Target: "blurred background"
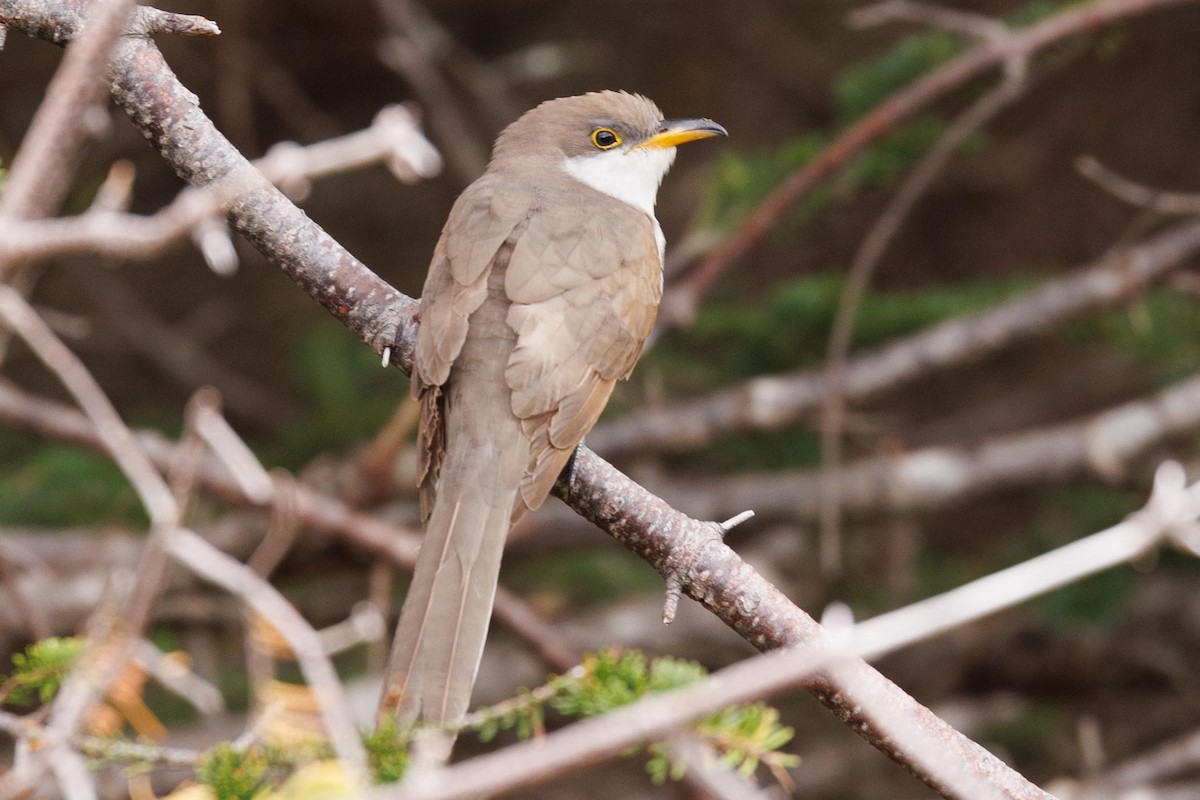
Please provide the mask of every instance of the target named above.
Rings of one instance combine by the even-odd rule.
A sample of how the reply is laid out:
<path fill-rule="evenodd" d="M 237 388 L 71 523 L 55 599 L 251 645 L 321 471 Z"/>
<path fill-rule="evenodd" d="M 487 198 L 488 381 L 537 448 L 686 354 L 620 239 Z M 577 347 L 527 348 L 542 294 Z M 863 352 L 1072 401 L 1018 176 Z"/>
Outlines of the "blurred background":
<path fill-rule="evenodd" d="M 216 39 L 159 39 L 160 49 L 221 130 L 250 158 L 282 140 L 308 143 L 362 129 L 385 104 L 410 101 L 447 163 L 438 179 L 404 186 L 380 166 L 318 180 L 302 203 L 307 213 L 386 281 L 416 297 L 441 226 L 457 193 L 483 169 L 493 136 L 524 110 L 547 98 L 608 88 L 646 93 L 670 116 L 708 116 L 727 126 L 730 138 L 683 148 L 660 196 L 659 215 L 669 244 L 694 252 L 733 230 L 774 188 L 890 94 L 973 44 L 966 37 L 905 23 L 853 30 L 846 19 L 859 3 L 714 0 L 635 2 L 196 0 L 162 6 L 215 19 L 224 33 Z M 926 327 L 1010 300 L 1176 222 L 1118 200 L 1076 170 L 1084 154 L 1145 185 L 1187 192 L 1200 185 L 1200 5 L 1180 4 L 1067 40 L 1038 53 L 1020 96 L 961 144 L 916 202 L 867 283 L 854 326 L 853 351 L 868 351 Z M 413 523 L 412 454 L 406 444 L 383 479 L 364 487 L 362 455 L 407 397 L 407 384 L 242 241 L 237 274 L 217 277 L 187 245 L 144 264 L 69 258 L 38 264 L 31 295 L 99 379 L 129 423 L 177 437 L 184 405 L 200 385 L 220 389 L 228 418 L 262 458 L 375 513 Z M 1200 568 L 1186 557 L 1163 551 L 882 660 L 881 671 L 1037 782 L 1085 775 L 1191 731 L 1200 717 Z M 732 533 L 728 542 L 810 614 L 839 599 L 864 618 L 979 577 L 1115 523 L 1144 503 L 1154 465 L 1168 455 L 1196 467 L 1199 424 L 1160 440 L 1103 474 L 1086 464 L 1054 471 L 1031 461 L 1030 476 L 900 511 L 883 502 L 846 510 L 837 524 L 841 567 L 821 569 L 819 508 L 784 499 Z M 907 119 L 797 204 L 703 296 L 696 318 L 659 336 L 600 423 L 708 395 L 756 376 L 821 367 L 850 263 L 911 167 L 999 77 L 993 69 Z M 1198 372 L 1200 276 L 1187 264 L 1121 303 L 849 406 L 838 439 L 845 464 L 937 447 L 980 449 L 1000 438 L 1073 422 L 1154 394 Z M 670 628 L 660 625 L 661 581 L 648 566 L 557 508 L 514 535 L 503 578 L 581 650 L 617 643 L 696 659 L 714 669 L 753 653 L 749 645 L 689 601 Z M 55 633 L 75 631 L 110 564 L 146 524 L 132 491 L 104 457 L 0 421 L 0 536 L 11 553 L 30 553 L 58 577 L 62 603 L 39 597 Z M 674 453 L 623 448 L 616 463 L 686 513 L 723 518 L 741 510 L 731 482 L 790 476 L 809 486 L 823 460 L 816 413 L 769 431 L 738 431 Z M 857 739 L 807 696 L 776 699 L 797 734 L 797 797 L 924 797 L 932 794 Z M 232 600 L 194 581 L 178 580 L 159 607 L 154 641 L 186 649 L 235 705 L 246 700 L 241 619 Z M 368 594 L 371 557 L 327 535 L 304 534 L 281 565 L 275 581 L 315 625 L 337 622 Z M 183 184 L 116 109 L 108 133 L 88 150 L 66 211 L 85 210 L 115 159 L 135 164 L 134 211 L 150 213 L 171 201 Z M 0 57 L 0 162 L 10 163 L 62 53 L 48 44 L 11 33 Z M 481 700 L 496 700 L 538 680 L 549 668 L 500 628 L 481 671 Z M 602 768 L 618 796 L 696 796 L 691 786 L 652 788 L 636 760 Z M 1071 4 L 986 0 L 952 6 L 1023 26 Z M 4 379 L 45 397 L 65 397 L 27 351 L 15 345 L 3 365 Z M 261 537 L 268 519 L 205 499 L 196 515 L 215 530 L 235 523 Z M 36 637 L 23 615 L 0 610 L 0 665 Z M 172 729 L 187 727 L 188 713 L 163 694 L 150 704 Z M 365 674 L 373 656 L 353 650 L 339 662 L 348 677 Z M 579 784 L 565 780 L 528 796 L 577 797 Z M 680 275 L 695 261 L 676 251 Z"/>

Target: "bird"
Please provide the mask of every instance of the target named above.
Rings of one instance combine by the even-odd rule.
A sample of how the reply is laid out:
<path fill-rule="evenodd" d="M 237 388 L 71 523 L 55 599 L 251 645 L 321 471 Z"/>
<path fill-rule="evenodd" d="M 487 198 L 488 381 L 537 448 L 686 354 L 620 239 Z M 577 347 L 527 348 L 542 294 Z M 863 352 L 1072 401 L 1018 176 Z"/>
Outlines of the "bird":
<path fill-rule="evenodd" d="M 466 716 L 486 637 L 505 540 L 511 524 L 543 503 L 577 447 L 601 414 L 617 381 L 629 376 L 653 327 L 663 287 L 664 236 L 653 212 L 659 187 L 674 160 L 678 144 L 728 134 L 721 125 L 703 118 L 665 119 L 658 106 L 642 95 L 615 90 L 547 100 L 524 114 L 498 135 L 487 169 L 455 201 L 433 254 L 421 298 L 411 386 L 420 407 L 418 489 L 426 531 L 397 628 L 380 706 L 404 723 L 452 727 Z"/>

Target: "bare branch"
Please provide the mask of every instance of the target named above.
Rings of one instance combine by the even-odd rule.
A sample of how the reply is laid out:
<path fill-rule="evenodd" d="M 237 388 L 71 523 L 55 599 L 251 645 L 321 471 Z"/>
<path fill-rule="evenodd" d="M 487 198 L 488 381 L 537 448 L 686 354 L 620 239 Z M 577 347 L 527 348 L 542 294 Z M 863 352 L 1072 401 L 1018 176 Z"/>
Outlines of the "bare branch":
<path fill-rule="evenodd" d="M 684 517 L 587 451 L 580 451 L 571 485 L 560 482 L 555 491 L 578 511 L 602 525 L 626 545 L 649 560 L 662 573 L 680 576 L 683 588 L 760 648 L 783 647 L 820 639 L 820 628 L 715 538 L 712 526 Z M 265 186 L 239 200 L 229 214 L 236 228 L 333 314 L 380 353 L 394 344 L 399 364 L 411 363 L 415 305 L 368 271 L 273 189 Z M 243 167 L 245 162 L 214 129 L 189 94 L 180 86 L 150 41 L 127 39 L 119 43 L 113 60 L 114 94 L 133 120 L 184 178 L 204 185 Z M 946 758 L 962 760 L 971 770 L 990 777 L 1014 797 L 1042 797 L 1035 787 L 928 711 L 864 663 L 854 661 L 859 677 L 894 702 L 905 706 L 944 743 Z M 808 688 L 848 724 L 891 757 L 914 771 L 923 780 L 932 781 L 895 743 L 876 735 L 852 699 L 833 684 L 815 679 Z M 0 19 L 10 20 L 12 8 L 35 0 L 0 0 Z M 78 21 L 65 11 L 59 22 L 77 28 Z M 21 29 L 38 29 L 21 19 Z"/>
<path fill-rule="evenodd" d="M 759 650 L 801 647 L 818 649 L 825 636 L 823 629 L 722 542 L 716 526 L 680 514 L 663 501 L 632 481 L 584 447 L 576 453 L 572 479 L 560 478 L 555 491 L 574 511 L 601 528 L 665 576 L 677 576 L 683 590 Z M 926 709 L 866 663 L 855 660 L 856 680 L 905 708 L 943 744 L 944 758 L 961 762 L 1005 788 L 1014 797 L 1041 797 L 1041 793 L 1023 778 Z M 820 678 L 809 681 L 804 687 L 848 727 L 926 783 L 932 781 L 899 745 L 876 731 L 860 705 L 839 685 Z"/>
<path fill-rule="evenodd" d="M 215 714 L 225 709 L 224 697 L 217 687 L 192 672 L 184 662 L 161 651 L 151 641 L 139 638 L 133 645 L 132 656 L 158 683 L 189 703 L 202 714 Z"/>
<path fill-rule="evenodd" d="M 1117 525 L 932 598 L 878 616 L 854 626 L 855 651 L 867 658 L 872 658 L 989 615 L 1111 567 L 1137 559 L 1162 542 L 1175 538 L 1182 525 L 1195 522 L 1200 515 L 1200 483 L 1187 487 L 1182 467 L 1174 462 L 1166 462 L 1157 469 L 1152 496 L 1144 508 Z"/>
<path fill-rule="evenodd" d="M 1200 763 L 1200 731 L 1194 731 L 1154 748 L 1148 752 L 1119 764 L 1107 771 L 1086 781 L 1081 785 L 1072 786 L 1062 793 L 1065 798 L 1104 798 L 1120 796 L 1122 792 L 1135 791 L 1194 771 Z"/>
<path fill-rule="evenodd" d="M 215 36 L 221 33 L 215 22 L 200 16 L 169 12 L 150 7 L 139 6 L 123 31 L 125 35 L 145 35 L 164 34 L 190 36 Z"/>
<path fill-rule="evenodd" d="M 62 343 L 16 290 L 9 286 L 0 285 L 0 325 L 23 339 L 48 368 L 52 370 L 75 397 L 93 425 L 108 454 L 121 468 L 135 488 L 155 526 L 172 525 L 178 523 L 178 508 L 160 475 L 141 454 L 136 442 L 102 390 L 83 365 Z"/>
<path fill-rule="evenodd" d="M 296 495 L 296 512 L 304 523 L 312 528 L 337 534 L 373 553 L 377 553 L 399 564 L 413 565 L 420 543 L 419 534 L 410 529 L 386 522 L 351 508 L 338 498 L 315 491 L 300 484 L 293 484 Z M 87 419 L 76 411 L 48 398 L 33 396 L 0 379 L 0 418 L 9 423 L 28 427 L 44 435 L 104 452 L 104 443 L 91 428 Z M 245 505 L 257 505 L 244 492 L 242 486 L 218 463 L 207 459 L 199 468 L 198 480 L 205 490 L 228 502 Z M 177 458 L 177 446 L 155 433 L 140 431 L 135 438 L 138 445 L 160 470 L 168 470 Z"/>
<path fill-rule="evenodd" d="M 433 62 L 427 38 L 430 28 L 422 23 L 421 10 L 408 0 L 377 0 L 376 5 L 384 20 L 390 34 L 379 47 L 379 57 L 384 64 L 404 78 L 430 113 L 431 125 L 437 130 L 459 181 L 465 185 L 482 173 L 487 163 L 488 144 L 480 140 L 476 127 L 471 124 L 451 85 Z"/>

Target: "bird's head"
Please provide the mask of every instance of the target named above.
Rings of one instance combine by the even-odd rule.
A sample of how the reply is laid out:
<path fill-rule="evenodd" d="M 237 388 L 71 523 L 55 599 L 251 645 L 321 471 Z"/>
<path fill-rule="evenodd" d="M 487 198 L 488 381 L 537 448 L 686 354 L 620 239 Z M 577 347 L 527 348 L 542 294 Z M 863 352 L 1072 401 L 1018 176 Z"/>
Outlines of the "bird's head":
<path fill-rule="evenodd" d="M 728 134 L 722 126 L 708 119 L 666 119 L 655 103 L 640 95 L 614 91 L 604 91 L 547 101 L 526 113 L 502 132 L 496 143 L 493 158 L 494 162 L 560 169 L 588 186 L 636 206 L 652 214 L 659 185 L 673 162 L 678 144 Z"/>

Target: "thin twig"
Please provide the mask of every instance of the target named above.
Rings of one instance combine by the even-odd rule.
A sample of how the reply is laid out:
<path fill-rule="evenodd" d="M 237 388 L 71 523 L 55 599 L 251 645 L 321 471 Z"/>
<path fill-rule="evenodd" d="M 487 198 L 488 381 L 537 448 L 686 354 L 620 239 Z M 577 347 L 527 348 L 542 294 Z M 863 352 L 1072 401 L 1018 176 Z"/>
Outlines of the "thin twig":
<path fill-rule="evenodd" d="M 129 479 L 140 498 L 154 526 L 177 524 L 178 507 L 158 472 L 142 454 L 135 439 L 123 422 L 101 388 L 80 361 L 58 338 L 19 293 L 11 287 L 0 285 L 0 325 L 22 338 L 47 367 L 53 371 L 76 399 L 94 427 L 97 438 L 103 442 L 108 455 L 114 460 Z"/>
<path fill-rule="evenodd" d="M 1082 797 L 1107 797 L 1116 792 L 1141 789 L 1194 771 L 1200 764 L 1200 731 L 1194 731 L 1157 746 L 1143 754 L 1123 762 L 1085 782 L 1080 793 Z"/>
<path fill-rule="evenodd" d="M 983 15 L 940 6 L 935 6 L 908 0 L 887 0 L 852 11 L 847 18 L 850 27 L 859 29 L 878 26 L 889 22 L 906 21 L 961 34 L 985 41 L 1000 39 L 1012 34 L 1009 27 L 1000 20 Z"/>
<path fill-rule="evenodd" d="M 412 529 L 355 510 L 334 496 L 295 484 L 297 513 L 307 526 L 337 534 L 370 552 L 381 555 L 395 563 L 412 566 L 420 544 L 420 534 Z M 82 414 L 52 399 L 29 394 L 0 379 L 0 418 L 11 424 L 27 427 L 45 436 L 105 452 L 105 445 Z M 207 492 L 225 501 L 243 505 L 257 505 L 244 491 L 242 486 L 219 464 L 207 459 L 199 468 L 197 480 Z M 149 431 L 139 431 L 134 438 L 151 462 L 161 470 L 168 470 L 178 457 L 178 446 Z"/>
<path fill-rule="evenodd" d="M 1107 167 L 1094 157 L 1081 155 L 1076 162 L 1078 172 L 1112 195 L 1131 205 L 1161 214 L 1178 215 L 1193 215 L 1200 214 L 1200 194 L 1174 192 L 1157 189 L 1129 180 Z"/>
<path fill-rule="evenodd" d="M 135 661 L 139 664 L 162 686 L 186 701 L 202 714 L 216 714 L 226 709 L 224 699 L 219 689 L 193 672 L 183 660 L 164 653 L 153 643 L 145 639 L 138 639 L 133 646 L 132 654 Z"/>
<path fill-rule="evenodd" d="M 403 77 L 429 112 L 431 125 L 440 134 L 439 139 L 461 184 L 469 183 L 482 173 L 488 158 L 488 147 L 477 137 L 477 127 L 470 123 L 452 87 L 433 62 L 422 38 L 423 29 L 419 22 L 418 9 L 407 0 L 377 0 L 376 5 L 391 35 L 379 46 L 379 57 L 383 63 Z"/>
<path fill-rule="evenodd" d="M 574 481 L 557 485 L 554 492 L 662 571 L 684 575 L 683 588 L 759 648 L 797 645 L 818 635 L 819 627 L 715 538 L 713 526 L 684 517 L 584 449 L 578 455 Z M 415 331 L 414 303 L 378 279 L 275 191 L 264 186 L 236 204 L 229 215 L 237 228 L 311 295 L 379 353 L 393 349 L 398 364 L 410 365 Z M 214 130 L 191 96 L 180 86 L 150 41 L 123 39 L 113 60 L 114 94 L 136 123 L 150 134 L 155 147 L 189 180 L 204 184 L 235 170 L 245 163 Z M 1003 763 L 979 751 L 972 743 L 862 662 L 863 679 L 879 685 L 892 701 L 906 705 L 943 740 L 948 758 L 960 758 L 1016 796 L 1041 796 L 1033 786 Z M 929 780 L 895 744 L 860 728 L 860 711 L 831 684 L 816 680 L 808 688 L 844 722 L 854 726 L 877 747 L 925 780 Z M 0 0 L 0 18 L 24 30 L 40 30 L 30 20 L 14 17 L 12 9 L 32 0 Z M 71 28 L 73 20 L 57 18 L 62 27 Z M 45 11 L 25 8 L 29 16 Z"/>
<path fill-rule="evenodd" d="M 1187 487 L 1182 467 L 1174 462 L 1166 462 L 1157 469 L 1152 496 L 1144 508 L 1117 525 L 931 598 L 873 618 L 854 626 L 855 651 L 870 659 L 989 615 L 1111 567 L 1137 559 L 1162 542 L 1175 535 L 1179 524 L 1194 522 L 1200 513 L 1200 483 Z"/>

